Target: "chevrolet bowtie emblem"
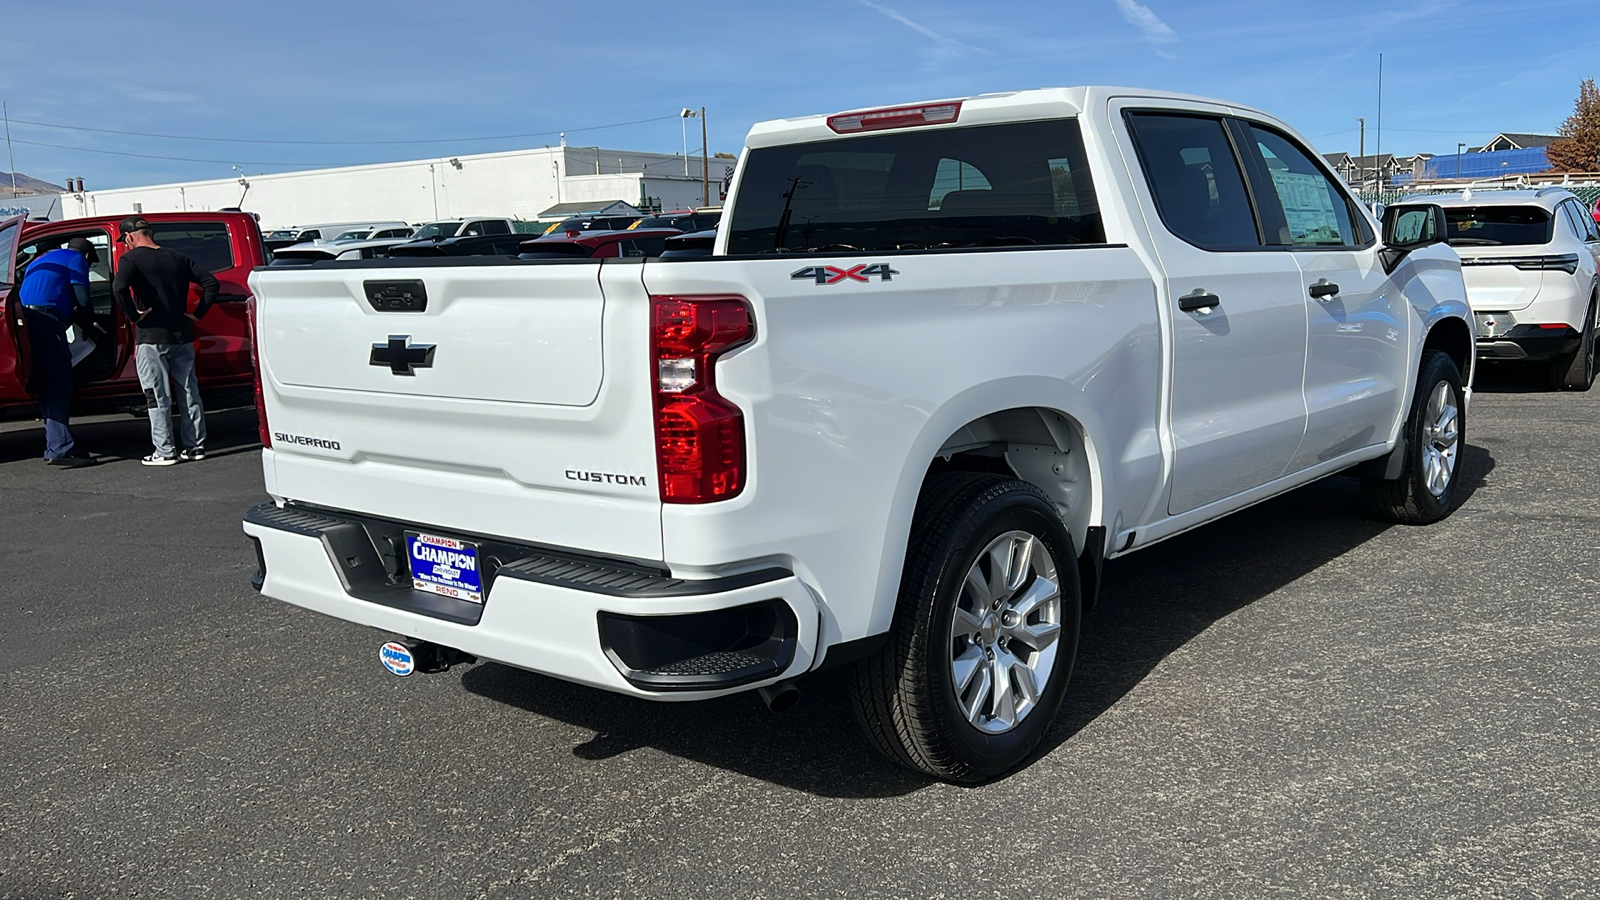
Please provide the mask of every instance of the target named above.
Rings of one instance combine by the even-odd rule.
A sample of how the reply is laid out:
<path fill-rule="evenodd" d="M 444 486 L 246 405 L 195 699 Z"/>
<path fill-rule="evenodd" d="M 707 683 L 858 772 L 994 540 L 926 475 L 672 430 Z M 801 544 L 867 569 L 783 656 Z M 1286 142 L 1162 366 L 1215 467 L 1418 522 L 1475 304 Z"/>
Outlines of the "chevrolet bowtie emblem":
<path fill-rule="evenodd" d="M 389 366 L 394 375 L 415 376 L 414 368 L 428 368 L 432 366 L 435 345 L 427 344 L 409 345 L 410 335 L 390 335 L 386 344 L 376 343 L 372 345 L 369 364 L 375 366 Z"/>

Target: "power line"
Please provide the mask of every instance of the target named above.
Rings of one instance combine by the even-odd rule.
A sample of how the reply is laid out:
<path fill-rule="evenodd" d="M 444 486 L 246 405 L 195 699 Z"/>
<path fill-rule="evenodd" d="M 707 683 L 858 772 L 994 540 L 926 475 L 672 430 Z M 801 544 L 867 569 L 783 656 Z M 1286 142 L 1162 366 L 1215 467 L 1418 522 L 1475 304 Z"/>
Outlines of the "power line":
<path fill-rule="evenodd" d="M 360 163 L 304 162 L 275 162 L 229 159 L 204 159 L 147 154 L 97 149 L 23 140 L 17 139 L 14 143 L 27 145 L 82 152 L 157 160 L 244 165 L 281 166 L 328 166 L 359 165 Z"/>
<path fill-rule="evenodd" d="M 333 141 L 303 140 L 246 139 L 161 134 L 49 123 L 17 119 L 12 122 L 38 127 L 116 135 L 176 140 L 248 144 L 340 146 L 373 146 L 382 145 L 395 146 L 475 142 L 529 138 L 623 127 L 680 118 L 678 113 L 639 120 L 595 126 L 541 132 L 492 136 L 394 141 L 390 140 L 378 141 L 351 140 Z"/>

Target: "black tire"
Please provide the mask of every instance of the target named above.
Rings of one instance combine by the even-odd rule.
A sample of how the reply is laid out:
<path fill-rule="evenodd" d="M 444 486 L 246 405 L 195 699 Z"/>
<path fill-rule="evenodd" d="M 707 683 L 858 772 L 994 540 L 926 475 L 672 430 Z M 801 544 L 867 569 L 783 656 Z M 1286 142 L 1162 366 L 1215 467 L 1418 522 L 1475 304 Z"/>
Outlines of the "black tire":
<path fill-rule="evenodd" d="M 1467 431 L 1463 389 L 1460 373 L 1452 358 L 1441 351 L 1427 350 L 1422 357 L 1418 380 L 1405 427 L 1406 455 L 1401 473 L 1397 479 L 1365 477 L 1360 480 L 1362 497 L 1368 512 L 1376 518 L 1402 524 L 1429 524 L 1447 517 L 1456 505 L 1461 468 L 1461 452 L 1465 445 Z M 1450 467 L 1442 488 L 1430 487 L 1430 453 L 1440 453 L 1442 439 L 1429 420 L 1429 401 L 1442 384 L 1454 406 L 1454 433 L 1449 445 Z"/>
<path fill-rule="evenodd" d="M 1556 359 L 1550 365 L 1548 376 L 1551 389 L 1579 392 L 1589 391 L 1595 380 L 1597 365 L 1596 327 L 1597 299 L 1592 297 L 1581 328 L 1582 334 L 1579 345 L 1570 353 Z"/>
<path fill-rule="evenodd" d="M 914 518 L 890 640 L 877 655 L 855 665 L 851 695 L 856 714 L 870 740 L 886 757 L 913 770 L 956 783 L 977 785 L 1024 764 L 1047 732 L 1065 693 L 1077 650 L 1082 603 L 1073 543 L 1052 503 L 1032 484 L 992 474 L 952 473 L 932 477 L 924 487 Z M 1022 660 L 1037 652 L 1014 637 L 994 637 L 1005 613 L 987 612 L 984 629 L 970 637 L 956 631 L 957 605 L 971 606 L 975 596 L 967 586 L 969 571 L 993 571 L 993 554 L 979 562 L 992 543 L 1021 540 L 1014 533 L 1028 535 L 1027 548 L 1044 547 L 1050 559 L 1025 570 L 1010 592 L 1017 597 L 1051 582 L 1034 569 L 1053 567 L 1059 597 L 1053 657 L 1032 656 L 1041 669 L 1050 662 L 1044 685 L 1037 684 L 1032 674 L 1001 667 L 1008 660 Z M 1026 701 L 1022 677 L 1036 689 L 1029 709 L 1014 712 L 1014 724 L 1006 726 L 998 687 L 990 692 L 988 701 L 977 700 L 969 677 L 966 701 L 958 697 L 952 656 L 988 652 L 988 662 L 967 663 L 980 670 L 982 685 L 997 684 L 1003 670 L 1007 690 Z M 965 701 L 978 711 L 971 722 L 961 706 Z M 981 641 L 1000 641 L 998 651 Z"/>

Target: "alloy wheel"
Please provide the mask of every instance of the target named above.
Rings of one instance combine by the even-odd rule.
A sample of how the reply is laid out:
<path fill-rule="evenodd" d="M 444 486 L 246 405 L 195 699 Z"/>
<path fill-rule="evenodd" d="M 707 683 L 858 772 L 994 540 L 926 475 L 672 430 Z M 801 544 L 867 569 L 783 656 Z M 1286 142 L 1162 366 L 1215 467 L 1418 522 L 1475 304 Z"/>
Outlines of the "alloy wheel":
<path fill-rule="evenodd" d="M 966 720 L 981 731 L 994 734 L 1009 731 L 1033 711 L 1054 670 L 1061 628 L 1062 596 L 1056 565 L 1046 545 L 1037 537 L 1025 531 L 1010 531 L 992 539 L 967 572 L 953 611 L 951 635 L 950 672 L 957 701 Z"/>
<path fill-rule="evenodd" d="M 1423 460 L 1424 484 L 1434 497 L 1442 500 L 1448 492 L 1456 466 L 1459 447 L 1459 412 L 1454 391 L 1449 384 L 1442 381 L 1435 385 L 1428 399 L 1424 429 Z"/>

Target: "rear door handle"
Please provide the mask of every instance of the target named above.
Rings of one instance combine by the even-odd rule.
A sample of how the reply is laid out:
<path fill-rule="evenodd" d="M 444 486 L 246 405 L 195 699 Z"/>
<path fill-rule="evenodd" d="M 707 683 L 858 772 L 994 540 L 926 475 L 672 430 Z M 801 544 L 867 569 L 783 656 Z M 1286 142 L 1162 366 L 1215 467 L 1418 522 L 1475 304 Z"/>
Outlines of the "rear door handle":
<path fill-rule="evenodd" d="M 1179 298 L 1179 309 L 1186 312 L 1205 311 L 1220 305 L 1220 300 L 1218 296 L 1197 287 L 1195 290 Z"/>
<path fill-rule="evenodd" d="M 1340 289 L 1339 285 L 1324 278 L 1309 287 L 1309 295 L 1313 298 L 1326 302 L 1339 293 Z"/>

